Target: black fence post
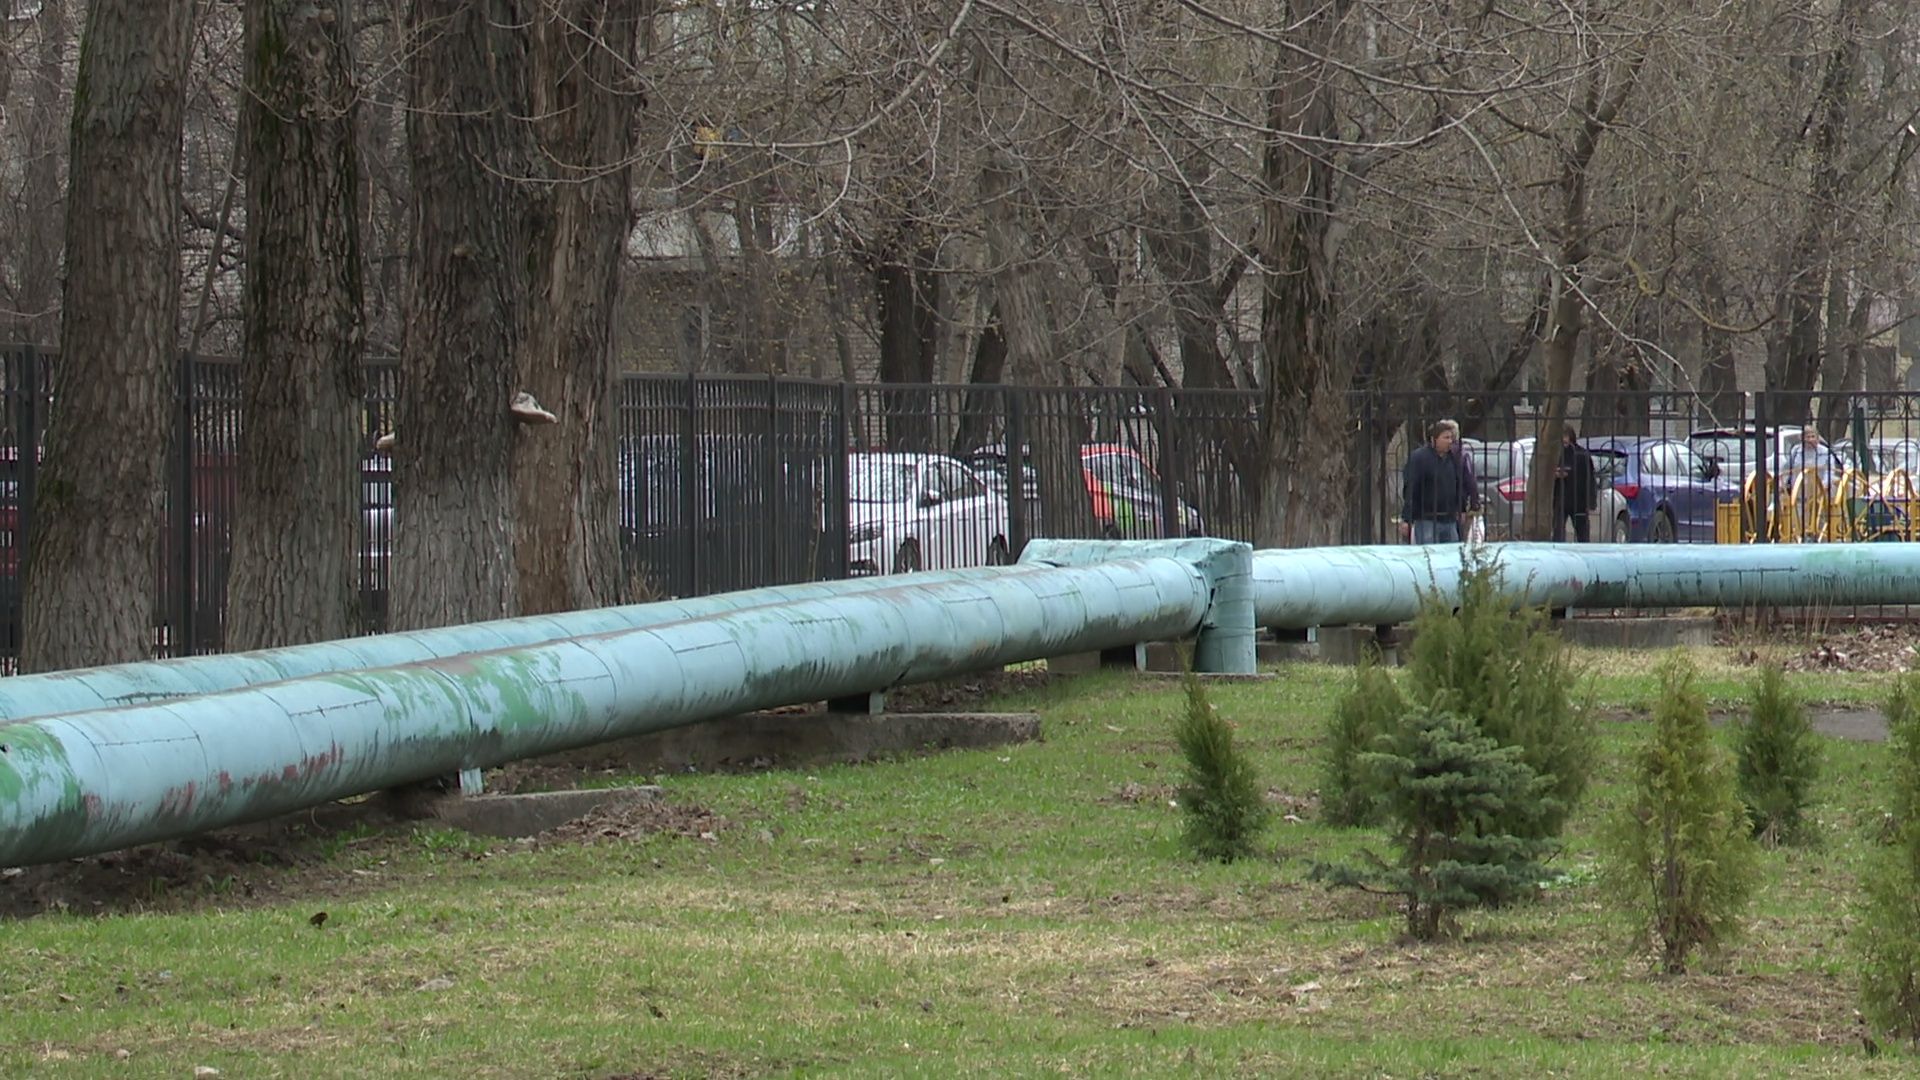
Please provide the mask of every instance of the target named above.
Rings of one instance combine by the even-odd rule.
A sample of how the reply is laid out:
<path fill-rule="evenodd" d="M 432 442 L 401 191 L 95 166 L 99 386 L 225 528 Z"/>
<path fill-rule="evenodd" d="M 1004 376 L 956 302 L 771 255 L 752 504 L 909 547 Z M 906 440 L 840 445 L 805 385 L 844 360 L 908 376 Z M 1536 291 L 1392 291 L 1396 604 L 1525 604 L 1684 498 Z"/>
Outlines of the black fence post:
<path fill-rule="evenodd" d="M 676 573 L 680 576 L 684 586 L 676 591 L 679 596 L 699 595 L 705 591 L 700 578 L 700 530 L 698 526 L 698 511 L 703 502 L 699 495 L 699 428 L 696 415 L 698 404 L 698 382 L 696 374 L 690 371 L 686 376 L 685 401 L 679 462 L 680 468 L 680 518 L 678 531 L 681 541 L 677 546 Z"/>
<path fill-rule="evenodd" d="M 1177 465 L 1174 431 L 1174 395 L 1171 388 L 1162 385 L 1153 395 L 1158 459 L 1156 465 L 1160 474 L 1162 491 L 1161 506 L 1162 515 L 1161 534 L 1167 537 L 1177 537 L 1185 534 L 1182 493 L 1184 486 L 1180 483 Z"/>
<path fill-rule="evenodd" d="M 832 524 L 831 534 L 828 538 L 835 578 L 845 579 L 849 574 L 850 494 L 850 457 L 852 450 L 851 428 L 855 421 L 853 383 L 843 380 L 838 385 L 836 399 L 836 421 L 833 426 L 834 448 L 832 463 L 832 490 L 826 493 L 827 503 L 822 509 L 823 516 Z"/>
<path fill-rule="evenodd" d="M 1026 520 L 1026 500 L 1024 436 L 1024 398 L 1020 387 L 1007 386 L 1002 390 L 1006 397 L 1006 437 L 1008 524 L 1011 558 L 1017 561 L 1028 538 L 1029 524 Z"/>
<path fill-rule="evenodd" d="M 795 524 L 786 520 L 783 475 L 783 448 L 779 433 L 779 379 L 771 371 L 766 378 L 766 439 L 764 453 L 766 459 L 762 503 L 770 535 L 764 549 L 766 554 L 765 575 L 759 585 L 785 584 L 790 580 L 783 555 L 787 547 L 785 532 Z"/>
<path fill-rule="evenodd" d="M 169 655 L 177 657 L 192 655 L 194 639 L 193 567 L 195 563 L 193 547 L 194 480 L 194 360 L 191 353 L 184 350 L 178 354 L 176 378 L 176 458 L 174 464 L 172 510 L 169 520 L 172 541 L 169 573 L 167 610 L 170 614 Z"/>
<path fill-rule="evenodd" d="M 20 367 L 15 385 L 17 396 L 15 403 L 16 507 L 14 546 L 16 599 L 24 597 L 26 572 L 34 522 L 34 501 L 36 497 L 39 437 L 39 398 L 43 391 L 41 355 L 37 346 L 26 345 L 19 357 Z"/>
<path fill-rule="evenodd" d="M 1754 393 L 1755 468 L 1752 474 L 1755 543 L 1770 543 L 1769 522 L 1773 494 L 1770 483 L 1769 456 L 1770 445 L 1774 440 L 1769 428 L 1769 391 L 1763 390 Z"/>

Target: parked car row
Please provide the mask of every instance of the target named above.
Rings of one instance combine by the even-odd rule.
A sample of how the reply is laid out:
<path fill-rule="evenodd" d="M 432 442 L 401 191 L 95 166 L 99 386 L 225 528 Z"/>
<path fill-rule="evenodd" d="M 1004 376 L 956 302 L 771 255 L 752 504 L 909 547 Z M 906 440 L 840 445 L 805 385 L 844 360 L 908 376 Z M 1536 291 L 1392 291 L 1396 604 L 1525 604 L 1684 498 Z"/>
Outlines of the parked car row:
<path fill-rule="evenodd" d="M 1106 537 L 1132 539 L 1158 538 L 1166 535 L 1168 496 L 1161 481 L 1143 455 L 1132 447 L 1111 443 L 1087 443 L 1080 448 L 1082 471 L 1095 521 Z M 965 459 L 989 485 L 1004 493 L 1009 486 L 1009 466 L 1005 444 L 995 443 L 973 450 Z M 1022 488 L 1030 529 L 1045 531 L 1039 503 L 1037 475 L 1029 449 L 1023 447 Z M 1176 498 L 1177 535 L 1205 536 L 1205 522 L 1196 507 Z"/>
<path fill-rule="evenodd" d="M 1593 460 L 1597 486 L 1597 508 L 1591 515 L 1591 539 L 1597 542 L 1712 542 L 1716 539 L 1717 506 L 1740 498 L 1739 479 L 1723 474 L 1720 464 L 1698 453 L 1686 440 L 1641 436 L 1597 436 L 1580 441 Z M 1462 441 L 1472 458 L 1481 492 L 1489 540 L 1520 536 L 1535 440 L 1529 437 L 1509 442 Z"/>

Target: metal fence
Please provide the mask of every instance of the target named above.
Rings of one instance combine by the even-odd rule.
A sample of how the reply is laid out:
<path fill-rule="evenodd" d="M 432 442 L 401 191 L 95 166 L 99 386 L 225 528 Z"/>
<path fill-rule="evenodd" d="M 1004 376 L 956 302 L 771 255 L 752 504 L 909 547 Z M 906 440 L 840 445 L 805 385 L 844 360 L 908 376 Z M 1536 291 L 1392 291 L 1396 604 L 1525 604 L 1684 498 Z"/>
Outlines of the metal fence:
<path fill-rule="evenodd" d="M 1030 537 L 1207 535 L 1253 540 L 1261 455 L 1257 391 L 866 384 L 744 376 L 626 375 L 617 391 L 618 533 L 630 580 L 659 595 L 687 596 L 762 585 L 1011 560 Z M 1920 394 L 1745 394 L 1711 415 L 1693 398 L 1645 393 L 1570 394 L 1558 403 L 1596 464 L 1598 483 L 1588 532 L 1593 541 L 1716 542 L 1920 540 Z M 167 451 L 166 525 L 156 552 L 160 582 L 154 602 L 157 655 L 223 648 L 231 520 L 236 503 L 241 400 L 238 364 L 225 358 L 181 358 L 174 437 Z M 1435 419 L 1458 419 L 1478 478 L 1490 540 L 1521 535 L 1533 447 L 1551 401 L 1543 395 L 1476 395 L 1381 391 L 1354 395 L 1348 451 L 1352 482 L 1343 537 L 1349 543 L 1395 542 L 1403 462 Z M 37 451 L 52 399 L 53 352 L 7 346 L 0 369 L 0 658 L 18 648 L 20 577 L 31 540 Z M 367 630 L 384 627 L 395 501 L 390 463 L 372 445 L 391 426 L 399 372 L 392 360 L 368 363 L 359 583 Z M 1804 445 L 1803 427 L 1822 432 L 1817 446 Z"/>

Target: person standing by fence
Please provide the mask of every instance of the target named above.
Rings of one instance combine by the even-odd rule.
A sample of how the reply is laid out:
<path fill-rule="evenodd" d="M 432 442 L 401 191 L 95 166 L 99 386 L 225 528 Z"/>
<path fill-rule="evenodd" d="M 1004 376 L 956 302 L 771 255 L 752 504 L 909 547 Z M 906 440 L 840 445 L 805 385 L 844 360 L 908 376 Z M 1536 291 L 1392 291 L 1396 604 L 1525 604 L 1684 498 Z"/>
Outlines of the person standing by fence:
<path fill-rule="evenodd" d="M 1409 538 L 1416 544 L 1460 543 L 1462 539 L 1459 525 L 1469 502 L 1465 497 L 1461 467 L 1453 455 L 1458 438 L 1458 425 L 1449 420 L 1434 422 L 1428 431 L 1429 441 L 1412 451 L 1404 468 L 1401 514 L 1399 532 L 1403 539 Z"/>
<path fill-rule="evenodd" d="M 1563 426 L 1563 440 L 1559 464 L 1554 471 L 1553 507 L 1554 519 L 1552 538 L 1554 542 L 1566 542 L 1566 522 L 1572 520 L 1576 542 L 1587 543 L 1591 540 L 1590 513 L 1597 508 L 1598 496 L 1596 475 L 1591 454 L 1577 442 L 1577 430 L 1570 424 Z"/>

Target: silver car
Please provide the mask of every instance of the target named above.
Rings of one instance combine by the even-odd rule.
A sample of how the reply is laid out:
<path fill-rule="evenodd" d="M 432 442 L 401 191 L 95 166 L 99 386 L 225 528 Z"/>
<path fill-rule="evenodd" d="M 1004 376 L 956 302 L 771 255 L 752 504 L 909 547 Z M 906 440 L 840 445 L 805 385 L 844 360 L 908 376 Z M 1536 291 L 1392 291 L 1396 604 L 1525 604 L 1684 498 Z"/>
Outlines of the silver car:
<path fill-rule="evenodd" d="M 1530 436 L 1510 442 L 1464 441 L 1475 467 L 1488 540 L 1511 540 L 1521 534 L 1535 438 Z M 1618 523 L 1626 502 L 1612 487 L 1616 458 L 1598 451 L 1592 453 L 1598 490 L 1598 508 L 1589 515 L 1592 542 L 1625 542 L 1625 536 L 1619 532 Z"/>

